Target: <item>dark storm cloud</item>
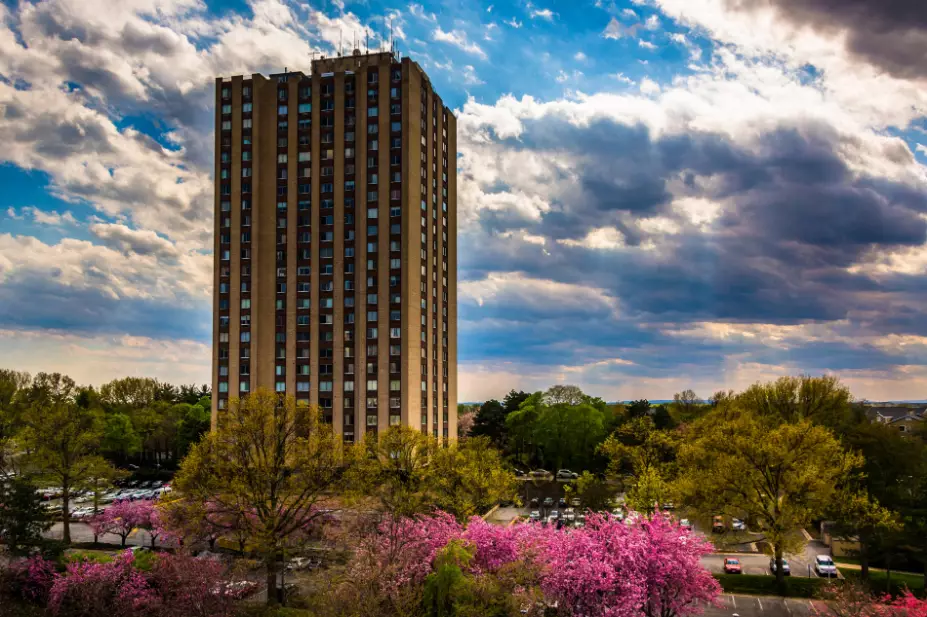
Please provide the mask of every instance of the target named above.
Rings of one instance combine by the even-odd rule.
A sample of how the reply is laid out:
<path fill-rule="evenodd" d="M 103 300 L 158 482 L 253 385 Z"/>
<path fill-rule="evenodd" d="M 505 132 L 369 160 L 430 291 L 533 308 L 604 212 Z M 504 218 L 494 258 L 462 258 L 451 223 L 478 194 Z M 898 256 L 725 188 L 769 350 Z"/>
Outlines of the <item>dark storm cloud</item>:
<path fill-rule="evenodd" d="M 208 308 L 190 308 L 166 302 L 126 298 L 115 298 L 97 289 L 79 289 L 58 283 L 53 277 L 48 279 L 18 277 L 0 284 L 0 328 L 64 330 L 84 334 L 126 334 L 158 338 L 184 339 L 205 341 L 209 339 L 211 328 Z M 106 283 L 106 277 L 101 277 L 101 285 Z M 92 271 L 87 271 L 88 278 L 92 278 Z"/>
<path fill-rule="evenodd" d="M 897 77 L 906 79 L 927 77 L 927 7 L 922 0 L 727 0 L 728 7 L 735 10 L 751 11 L 773 6 L 782 17 L 798 26 L 844 34 L 846 47 L 851 53 Z"/>
<path fill-rule="evenodd" d="M 601 121 L 582 127 L 558 120 L 528 122 L 520 147 L 544 153 L 566 153 L 576 161 L 572 168 L 579 191 L 565 191 L 537 223 L 520 221 L 510 227 L 548 238 L 544 247 L 515 242 L 488 242 L 461 260 L 463 280 L 499 270 L 521 271 L 530 276 L 598 287 L 618 299 L 628 314 L 675 321 L 724 320 L 782 324 L 845 319 L 854 310 L 874 311 L 878 316 L 872 324 L 888 318 L 893 309 L 892 277 L 878 281 L 846 271 L 872 252 L 919 246 L 927 240 L 927 192 L 900 183 L 851 172 L 838 154 L 842 144 L 838 135 L 827 126 L 808 122 L 767 132 L 750 148 L 736 144 L 721 135 L 700 132 L 652 138 L 645 128 Z M 658 238 L 658 249 L 613 251 L 565 245 L 562 239 L 579 240 L 598 227 L 617 227 L 631 248 L 651 237 L 633 222 L 657 215 L 675 219 L 682 232 Z M 691 195 L 725 202 L 725 210 L 709 232 L 696 228 L 671 209 L 670 181 L 691 189 Z M 484 231 L 505 231 L 506 217 L 497 211 L 482 220 Z M 920 287 L 905 294 L 927 300 Z"/>

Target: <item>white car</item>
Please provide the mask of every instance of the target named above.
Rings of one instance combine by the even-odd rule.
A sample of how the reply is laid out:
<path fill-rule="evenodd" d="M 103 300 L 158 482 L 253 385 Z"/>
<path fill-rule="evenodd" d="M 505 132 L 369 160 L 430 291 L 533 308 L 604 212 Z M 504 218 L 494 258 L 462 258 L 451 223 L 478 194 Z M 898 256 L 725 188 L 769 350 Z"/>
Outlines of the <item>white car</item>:
<path fill-rule="evenodd" d="M 563 513 L 563 517 L 565 521 L 570 522 L 574 521 L 576 517 L 575 516 L 575 511 L 571 508 L 567 508 Z"/>
<path fill-rule="evenodd" d="M 824 555 L 817 555 L 815 559 L 815 571 L 820 576 L 829 578 L 838 576 L 837 568 L 830 556 Z"/>
<path fill-rule="evenodd" d="M 623 510 L 619 508 L 614 508 L 611 513 L 613 517 L 615 517 L 618 521 L 622 521 L 623 520 L 625 516 Z"/>
<path fill-rule="evenodd" d="M 692 525 L 689 519 L 685 518 L 680 520 L 680 526 L 686 529 L 692 529 Z"/>
<path fill-rule="evenodd" d="M 538 521 L 541 519 L 541 515 L 539 511 L 535 510 L 530 512 L 529 519 L 532 521 Z"/>
<path fill-rule="evenodd" d="M 733 518 L 731 524 L 732 530 L 737 531 L 745 531 L 745 524 L 743 520 L 735 518 Z"/>

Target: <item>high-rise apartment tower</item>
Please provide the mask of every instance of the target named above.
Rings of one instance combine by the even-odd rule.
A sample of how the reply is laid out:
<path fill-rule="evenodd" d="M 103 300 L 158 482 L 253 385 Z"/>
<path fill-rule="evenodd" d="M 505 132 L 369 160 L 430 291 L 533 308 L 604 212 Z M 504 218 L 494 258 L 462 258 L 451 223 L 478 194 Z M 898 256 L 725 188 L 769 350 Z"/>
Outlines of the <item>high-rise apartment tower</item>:
<path fill-rule="evenodd" d="M 402 423 L 439 437 L 456 438 L 457 379 L 456 216 L 456 118 L 440 99 L 419 64 L 389 52 L 362 54 L 356 51 L 350 56 L 312 60 L 310 75 L 299 72 L 217 78 L 213 387 L 213 421 L 230 400 L 262 387 L 295 396 L 298 404 L 316 404 L 346 441 L 358 440 L 366 433 Z"/>

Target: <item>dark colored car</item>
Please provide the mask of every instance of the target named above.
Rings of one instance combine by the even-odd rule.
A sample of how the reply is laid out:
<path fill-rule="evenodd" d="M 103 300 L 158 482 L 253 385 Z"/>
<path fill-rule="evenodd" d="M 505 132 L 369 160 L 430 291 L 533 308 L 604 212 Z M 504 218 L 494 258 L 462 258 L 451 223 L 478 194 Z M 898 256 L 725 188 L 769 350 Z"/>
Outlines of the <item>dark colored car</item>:
<path fill-rule="evenodd" d="M 790 576 L 790 567 L 786 559 L 782 559 L 783 573 L 784 576 Z M 776 563 L 775 558 L 771 558 L 769 568 L 772 575 L 776 575 Z"/>
<path fill-rule="evenodd" d="M 543 506 L 548 508 L 553 506 L 554 505 L 554 501 L 552 497 L 545 497 L 543 501 Z"/>

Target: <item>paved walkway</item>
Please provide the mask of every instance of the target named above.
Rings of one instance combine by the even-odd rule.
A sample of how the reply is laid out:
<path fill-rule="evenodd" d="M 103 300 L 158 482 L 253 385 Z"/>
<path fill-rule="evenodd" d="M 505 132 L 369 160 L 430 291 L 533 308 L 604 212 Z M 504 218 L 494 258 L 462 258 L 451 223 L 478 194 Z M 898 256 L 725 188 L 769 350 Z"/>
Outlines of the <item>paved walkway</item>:
<path fill-rule="evenodd" d="M 823 609 L 824 605 L 820 601 L 795 598 L 784 598 L 776 596 L 752 596 L 728 594 L 722 594 L 715 605 L 706 606 L 704 614 L 708 617 L 756 617 L 769 615 L 775 617 L 812 617 L 817 609 Z"/>

